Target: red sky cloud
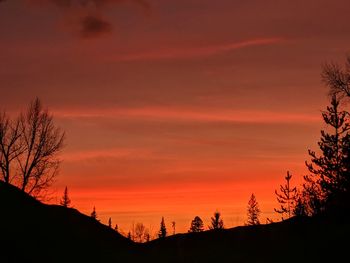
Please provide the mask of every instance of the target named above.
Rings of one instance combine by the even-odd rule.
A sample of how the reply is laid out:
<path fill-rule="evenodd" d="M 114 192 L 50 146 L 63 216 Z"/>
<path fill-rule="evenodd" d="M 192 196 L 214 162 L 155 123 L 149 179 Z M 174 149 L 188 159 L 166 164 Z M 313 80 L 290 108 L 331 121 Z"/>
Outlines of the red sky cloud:
<path fill-rule="evenodd" d="M 183 49 L 174 48 L 172 49 L 162 49 L 155 51 L 151 51 L 142 53 L 134 54 L 123 55 L 115 57 L 108 57 L 108 59 L 119 61 L 126 61 L 149 60 L 176 59 L 180 59 L 200 57 L 211 56 L 220 54 L 244 48 L 258 46 L 271 45 L 280 43 L 285 41 L 283 38 L 265 38 L 261 39 L 255 39 L 247 40 L 239 42 L 205 47 L 198 47 Z"/>
<path fill-rule="evenodd" d="M 181 121 L 226 122 L 253 123 L 277 123 L 320 122 L 320 116 L 316 115 L 311 115 L 299 113 L 262 111 L 254 111 L 250 110 L 244 111 L 224 110 L 213 112 L 199 110 L 162 108 L 157 108 L 124 108 L 118 109 L 96 110 L 87 109 L 85 110 L 68 110 L 64 111 L 54 110 L 53 113 L 60 118 L 69 118 L 73 119 L 78 118 L 134 118 L 157 119 Z"/>
<path fill-rule="evenodd" d="M 63 153 L 61 156 L 62 159 L 67 162 L 79 162 L 85 160 L 89 161 L 88 160 L 100 158 L 117 158 L 134 157 L 132 158 L 139 156 L 149 156 L 153 152 L 139 148 L 133 149 L 125 149 L 117 148 L 115 149 L 93 150 L 80 151 L 76 151 L 67 153 Z"/>

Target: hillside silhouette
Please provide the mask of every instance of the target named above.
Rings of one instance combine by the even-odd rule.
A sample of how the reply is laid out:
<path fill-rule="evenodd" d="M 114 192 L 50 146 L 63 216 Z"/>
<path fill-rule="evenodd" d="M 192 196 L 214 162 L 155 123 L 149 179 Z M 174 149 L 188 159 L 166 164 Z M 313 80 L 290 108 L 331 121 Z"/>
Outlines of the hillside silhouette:
<path fill-rule="evenodd" d="M 117 262 L 128 262 L 132 261 L 132 252 L 134 243 L 110 228 L 102 224 L 88 216 L 82 214 L 75 209 L 65 207 L 56 205 L 46 205 L 38 201 L 32 197 L 13 186 L 0 182 L 0 242 L 1 246 L 0 251 L 0 262 L 104 262 L 108 261 Z"/>
<path fill-rule="evenodd" d="M 213 230 L 195 233 L 179 234 L 155 240 L 142 244 L 135 243 L 124 237 L 108 227 L 74 209 L 55 205 L 45 205 L 13 186 L 0 182 L 0 243 L 1 247 L 0 262 L 149 262 L 296 262 L 334 262 L 348 256 L 346 248 L 350 232 L 350 225 L 348 220 L 339 220 L 328 216 L 308 217 L 295 217 L 282 222 L 265 225 L 245 226 L 228 229 Z"/>

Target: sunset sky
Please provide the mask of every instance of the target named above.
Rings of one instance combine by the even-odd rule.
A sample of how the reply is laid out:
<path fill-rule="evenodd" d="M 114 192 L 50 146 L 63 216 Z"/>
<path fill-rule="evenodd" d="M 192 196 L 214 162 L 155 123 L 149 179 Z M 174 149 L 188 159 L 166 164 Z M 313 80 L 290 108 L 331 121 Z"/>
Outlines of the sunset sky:
<path fill-rule="evenodd" d="M 109 216 L 124 232 L 128 231 L 132 223 L 142 222 L 156 233 L 163 215 L 169 231 L 173 220 L 177 223 L 177 232 L 186 232 L 192 219 L 198 214 L 208 226 L 213 211 L 218 210 L 222 213 L 226 228 L 244 224 L 246 217 L 246 206 L 251 193 L 255 194 L 262 210 L 261 221 L 276 217 L 272 207 L 277 207 L 274 191 L 282 182 L 287 170 L 291 171 L 295 184 L 299 184 L 306 171 L 304 162 L 308 159 L 307 149 L 317 149 L 317 142 L 323 125 L 320 113 L 327 105 L 327 90 L 320 78 L 321 66 L 325 61 L 343 62 L 350 48 L 349 0 L 275 1 L 193 0 L 0 0 L 0 108 L 13 113 L 25 108 L 37 95 L 54 115 L 56 124 L 66 131 L 67 139 L 62 155 L 61 172 L 52 188 L 53 202 L 57 202 L 67 185 L 74 207 L 86 214 L 90 214 L 94 205 L 101 222 L 107 223 Z"/>

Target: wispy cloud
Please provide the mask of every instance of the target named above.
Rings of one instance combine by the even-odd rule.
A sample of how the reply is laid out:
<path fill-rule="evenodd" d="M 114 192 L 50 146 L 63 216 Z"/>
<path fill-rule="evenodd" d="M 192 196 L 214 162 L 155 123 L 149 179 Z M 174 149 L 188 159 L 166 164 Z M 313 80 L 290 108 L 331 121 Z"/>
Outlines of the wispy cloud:
<path fill-rule="evenodd" d="M 135 158 L 146 156 L 148 157 L 152 155 L 152 151 L 148 149 L 136 148 L 118 148 L 114 149 L 92 150 L 79 151 L 67 152 L 65 153 L 61 156 L 63 160 L 71 162 L 78 162 L 86 160 L 98 159 L 103 158 L 103 159 L 108 158 L 112 158 L 114 159 L 130 157 Z"/>
<path fill-rule="evenodd" d="M 260 46 L 276 44 L 286 41 L 282 38 L 276 37 L 270 38 L 261 38 L 246 40 L 245 41 L 229 43 L 225 44 L 208 46 L 204 47 L 181 48 L 174 48 L 164 49 L 153 51 L 147 51 L 139 53 L 133 54 L 129 54 L 112 57 L 112 60 L 119 61 L 126 61 L 149 60 L 176 59 L 180 59 L 189 58 L 210 56 L 224 53 L 244 48 L 256 46 Z"/>
<path fill-rule="evenodd" d="M 258 110 L 223 110 L 211 111 L 179 108 L 151 107 L 145 108 L 126 108 L 104 109 L 99 109 L 93 110 L 89 109 L 83 110 L 55 110 L 54 113 L 57 117 L 70 119 L 81 118 L 119 118 L 142 119 L 156 119 L 161 120 L 184 121 L 211 122 L 227 122 L 250 123 L 298 123 L 319 122 L 319 116 L 315 115 L 287 112 L 277 112 Z"/>

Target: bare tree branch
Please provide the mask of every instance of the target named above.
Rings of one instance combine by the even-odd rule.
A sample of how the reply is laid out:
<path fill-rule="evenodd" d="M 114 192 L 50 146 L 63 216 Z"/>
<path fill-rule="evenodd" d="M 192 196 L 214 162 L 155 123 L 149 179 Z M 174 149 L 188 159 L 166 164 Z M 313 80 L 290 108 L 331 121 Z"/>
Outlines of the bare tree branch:
<path fill-rule="evenodd" d="M 47 109 L 43 109 L 42 105 L 39 99 L 35 99 L 30 105 L 26 112 L 20 116 L 19 125 L 22 135 L 20 138 L 20 142 L 23 146 L 23 151 L 16 158 L 20 172 L 18 185 L 22 190 L 27 192 L 32 195 L 37 196 L 44 189 L 50 186 L 58 172 L 60 161 L 57 156 L 63 147 L 63 144 L 65 136 L 64 132 L 54 126 L 53 117 L 49 114 Z"/>
<path fill-rule="evenodd" d="M 345 97 L 350 97 L 350 55 L 349 55 L 346 60 L 345 67 L 341 67 L 340 65 L 333 63 L 325 63 L 323 66 L 323 70 L 321 76 L 324 83 L 328 86 L 330 90 L 329 92 L 331 96 L 336 95 L 340 98 Z"/>
<path fill-rule="evenodd" d="M 19 118 L 11 120 L 5 112 L 0 112 L 0 179 L 7 183 L 12 183 L 24 191 L 36 197 L 50 186 L 58 172 L 60 162 L 58 155 L 63 146 L 65 135 L 60 129 L 56 128 L 53 122 L 53 118 L 48 112 L 48 110 L 43 108 L 39 99 L 35 99 L 30 105 L 25 113 L 20 114 Z"/>

